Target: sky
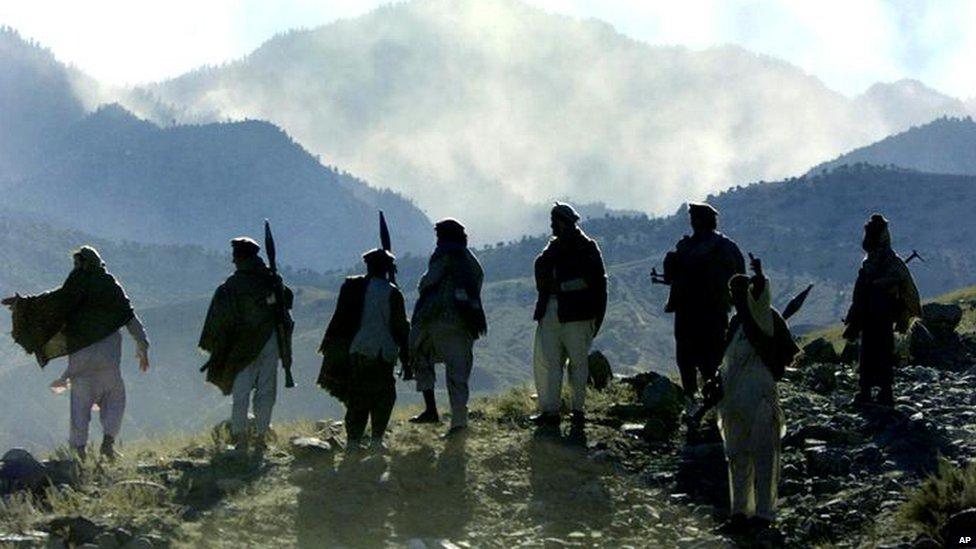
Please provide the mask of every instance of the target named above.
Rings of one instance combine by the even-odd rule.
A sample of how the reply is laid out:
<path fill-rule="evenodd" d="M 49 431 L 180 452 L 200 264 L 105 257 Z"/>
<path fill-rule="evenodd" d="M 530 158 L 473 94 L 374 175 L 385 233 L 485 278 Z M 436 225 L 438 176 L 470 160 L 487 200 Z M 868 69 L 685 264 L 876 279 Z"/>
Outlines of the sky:
<path fill-rule="evenodd" d="M 875 83 L 913 77 L 943 92 L 961 98 L 976 97 L 976 33 L 966 31 L 976 23 L 976 0 L 781 0 L 759 1 L 737 0 L 525 0 L 545 10 L 579 17 L 602 19 L 630 37 L 653 44 L 682 45 L 698 49 L 731 43 L 785 60 L 820 78 L 830 87 L 851 97 Z M 0 0 L 0 25 L 6 25 L 50 48 L 60 60 L 70 63 L 108 84 L 129 85 L 172 77 L 202 65 L 216 64 L 244 56 L 276 33 L 299 27 L 311 28 L 364 13 L 388 1 L 368 0 L 67 0 Z"/>

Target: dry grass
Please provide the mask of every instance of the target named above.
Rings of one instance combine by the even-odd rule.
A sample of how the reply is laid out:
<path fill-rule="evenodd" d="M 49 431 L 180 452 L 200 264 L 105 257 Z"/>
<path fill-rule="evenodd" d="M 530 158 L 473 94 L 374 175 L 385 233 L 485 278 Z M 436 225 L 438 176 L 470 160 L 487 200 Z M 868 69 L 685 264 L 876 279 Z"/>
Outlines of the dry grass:
<path fill-rule="evenodd" d="M 912 529 L 924 532 L 934 537 L 938 536 L 940 530 L 950 516 L 960 511 L 976 506 L 976 461 L 964 467 L 957 467 L 947 460 L 942 460 L 936 473 L 928 478 L 910 494 L 908 501 L 902 507 L 899 515 L 904 524 Z"/>

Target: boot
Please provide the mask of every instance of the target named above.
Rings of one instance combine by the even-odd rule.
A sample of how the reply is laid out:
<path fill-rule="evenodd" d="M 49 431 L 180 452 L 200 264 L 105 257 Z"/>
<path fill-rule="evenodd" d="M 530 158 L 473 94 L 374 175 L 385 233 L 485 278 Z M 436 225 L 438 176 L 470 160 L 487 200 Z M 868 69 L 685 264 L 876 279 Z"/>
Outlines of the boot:
<path fill-rule="evenodd" d="M 412 417 L 408 420 L 410 423 L 419 424 L 435 423 L 439 423 L 440 421 L 439 415 L 436 409 L 432 410 L 428 409 L 419 414 Z"/>
<path fill-rule="evenodd" d="M 420 414 L 409 419 L 410 423 L 420 424 L 427 423 L 440 423 L 439 415 L 437 411 L 435 395 L 433 389 L 427 389 L 422 392 L 425 403 L 425 410 Z"/>
<path fill-rule="evenodd" d="M 584 411 L 580 410 L 573 410 L 570 415 L 570 421 L 572 425 L 577 427 L 585 424 L 586 420 L 586 416 Z"/>
<path fill-rule="evenodd" d="M 114 448 L 114 437 L 108 435 L 104 435 L 100 448 L 100 454 L 110 462 L 115 462 L 118 456 Z"/>
<path fill-rule="evenodd" d="M 558 426 L 561 420 L 560 415 L 556 412 L 540 412 L 529 417 L 529 420 L 536 425 L 541 426 Z"/>

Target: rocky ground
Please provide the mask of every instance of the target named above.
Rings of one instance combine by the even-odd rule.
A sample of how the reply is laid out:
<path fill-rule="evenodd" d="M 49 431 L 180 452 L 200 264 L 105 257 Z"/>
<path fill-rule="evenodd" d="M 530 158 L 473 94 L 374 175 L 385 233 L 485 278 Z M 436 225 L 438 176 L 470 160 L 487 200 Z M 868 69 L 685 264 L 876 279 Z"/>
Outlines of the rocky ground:
<path fill-rule="evenodd" d="M 779 385 L 788 428 L 784 441 L 779 518 L 774 528 L 755 535 L 728 536 L 720 528 L 727 516 L 727 479 L 723 451 L 711 417 L 700 431 L 689 435 L 679 421 L 682 404 L 677 386 L 654 373 L 612 382 L 606 390 L 590 392 L 590 420 L 584 429 L 536 429 L 524 419 L 534 405 L 526 388 L 473 403 L 471 431 L 468 437 L 446 441 L 438 437 L 445 427 L 413 426 L 399 417 L 391 428 L 388 453 L 349 456 L 342 449 L 341 424 L 331 421 L 281 426 L 276 444 L 263 458 L 227 451 L 224 432 L 137 448 L 117 464 L 90 462 L 79 466 L 63 458 L 39 462 L 20 452 L 7 453 L 0 465 L 0 546 L 83 546 L 143 548 L 170 546 L 434 547 L 595 546 L 630 547 L 821 546 L 924 546 L 925 542 L 898 514 L 910 491 L 945 458 L 962 466 L 976 458 L 976 380 L 972 336 L 956 333 L 955 312 L 949 312 L 949 323 L 930 322 L 930 335 L 911 337 L 911 347 L 928 365 L 904 365 L 897 370 L 895 409 L 848 405 L 857 385 L 851 359 L 816 341 L 807 346 L 807 356 Z"/>

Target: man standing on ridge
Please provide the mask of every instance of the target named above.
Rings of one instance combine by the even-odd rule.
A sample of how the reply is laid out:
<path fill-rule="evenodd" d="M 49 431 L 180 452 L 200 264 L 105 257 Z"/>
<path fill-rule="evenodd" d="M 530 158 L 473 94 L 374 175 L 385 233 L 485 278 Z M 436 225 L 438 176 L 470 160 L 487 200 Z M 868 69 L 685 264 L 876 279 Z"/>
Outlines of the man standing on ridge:
<path fill-rule="evenodd" d="M 434 367 L 437 362 L 445 363 L 445 372 L 451 411 L 451 426 L 448 435 L 460 434 L 467 427 L 468 413 L 469 383 L 473 362 L 472 348 L 475 340 L 487 332 L 487 323 L 481 300 L 481 292 L 484 274 L 478 259 L 467 246 L 467 237 L 464 227 L 456 219 L 448 218 L 435 223 L 437 246 L 419 283 L 418 290 L 420 295 L 413 312 L 410 338 L 411 354 L 418 390 L 424 394 L 425 410 L 409 421 L 416 423 L 439 423 L 434 392 L 436 377 Z"/>
<path fill-rule="evenodd" d="M 891 248 L 891 239 L 887 221 L 881 214 L 874 214 L 865 225 L 862 247 L 867 254 L 859 271 L 853 293 L 853 301 L 845 319 L 844 338 L 851 341 L 860 337 L 861 341 L 859 365 L 860 389 L 853 402 L 857 404 L 871 403 L 873 387 L 879 387 L 877 403 L 886 406 L 893 406 L 894 330 L 905 333 L 909 328 L 913 318 L 921 316 L 921 307 L 917 287 L 905 263 Z"/>
<path fill-rule="evenodd" d="M 125 388 L 120 369 L 122 340 L 119 330 L 124 326 L 136 342 L 140 371 L 149 370 L 148 349 L 149 343 L 143 326 L 133 310 L 125 292 L 113 275 L 107 271 L 101 257 L 93 247 L 83 246 L 73 254 L 74 268 L 61 287 L 35 296 L 14 296 L 3 299 L 2 304 L 11 308 L 13 313 L 13 339 L 29 353 L 34 354 L 42 368 L 53 358 L 68 355 L 68 367 L 59 379 L 50 385 L 57 390 L 70 386 L 70 446 L 81 458 L 85 458 L 92 408 L 98 404 L 103 434 L 100 454 L 113 461 L 116 456 L 114 442 L 120 430 L 126 403 Z"/>
<path fill-rule="evenodd" d="M 401 361 L 405 378 L 410 378 L 410 365 L 408 344 L 409 330 L 403 296 L 397 286 L 390 281 L 390 274 L 395 271 L 393 254 L 383 249 L 374 249 L 362 255 L 367 269 L 367 275 L 348 277 L 341 287 L 333 316 L 327 328 L 319 350 L 323 355 L 323 364 L 317 383 L 346 405 L 345 425 L 347 436 L 347 452 L 359 451 L 367 423 L 371 422 L 371 451 L 378 452 L 384 451 L 383 439 L 396 399 L 394 368 L 397 357 Z"/>
<path fill-rule="evenodd" d="M 200 338 L 199 347 L 210 354 L 209 359 L 202 369 L 207 370 L 207 380 L 220 388 L 224 395 L 233 395 L 231 435 L 237 449 L 244 450 L 248 447 L 247 419 L 252 391 L 256 425 L 256 447 L 260 452 L 265 448 L 277 391 L 277 368 L 280 358 L 276 333 L 275 288 L 276 280 L 258 253 L 261 247 L 252 238 L 240 237 L 231 241 L 235 271 L 214 293 Z M 283 298 L 286 311 L 292 308 L 293 296 L 291 289 L 284 287 Z"/>
<path fill-rule="evenodd" d="M 703 380 L 709 380 L 714 376 L 723 358 L 731 304 L 728 283 L 735 274 L 745 274 L 745 260 L 736 243 L 717 230 L 718 211 L 707 203 L 690 203 L 688 209 L 693 234 L 684 236 L 665 257 L 663 283 L 671 285 L 669 299 L 664 311 L 675 313 L 674 334 L 676 346 L 676 359 L 684 392 L 688 400 L 687 413 L 690 418 L 697 407 L 695 400 L 698 389 L 697 375 L 701 373 Z"/>
<path fill-rule="evenodd" d="M 585 422 L 585 400 L 588 377 L 588 357 L 592 341 L 601 327 L 607 307 L 607 278 L 601 252 L 597 244 L 584 233 L 578 225 L 580 217 L 570 205 L 557 202 L 551 210 L 552 237 L 540 255 L 536 258 L 534 268 L 538 296 L 533 317 L 537 322 L 534 347 L 534 374 L 538 400 L 538 413 L 531 418 L 537 425 L 558 425 L 560 421 L 561 390 L 564 370 L 568 359 L 569 381 L 571 389 L 571 421 L 578 426 Z"/>

